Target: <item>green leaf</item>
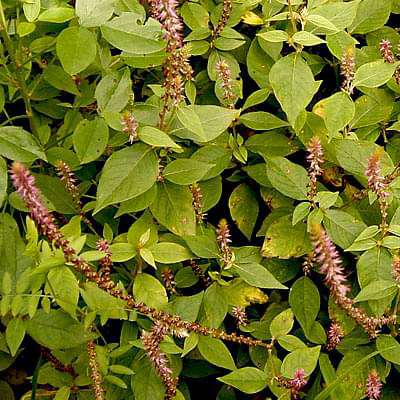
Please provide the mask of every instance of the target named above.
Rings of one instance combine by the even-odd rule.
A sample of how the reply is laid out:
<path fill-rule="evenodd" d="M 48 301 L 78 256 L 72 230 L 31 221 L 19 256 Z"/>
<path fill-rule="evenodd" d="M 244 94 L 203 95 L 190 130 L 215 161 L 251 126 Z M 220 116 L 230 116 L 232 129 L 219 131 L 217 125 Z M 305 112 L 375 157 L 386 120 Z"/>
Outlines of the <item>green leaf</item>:
<path fill-rule="evenodd" d="M 301 166 L 290 161 L 283 157 L 271 157 L 266 160 L 267 164 L 267 176 L 274 188 L 286 196 L 298 200 L 307 200 L 309 178 L 306 170 Z"/>
<path fill-rule="evenodd" d="M 60 66 L 54 65 L 49 65 L 45 70 L 43 77 L 45 81 L 56 88 L 70 93 L 75 95 L 79 95 L 80 93 L 76 85 L 71 76 L 66 73 Z"/>
<path fill-rule="evenodd" d="M 180 107 L 177 111 L 177 116 L 183 127 L 172 131 L 171 133 L 184 139 L 191 139 L 200 142 L 208 142 L 215 139 L 228 128 L 233 121 L 238 115 L 239 111 L 212 105 L 192 105 L 190 106 Z"/>
<path fill-rule="evenodd" d="M 147 357 L 145 357 L 134 361 L 132 368 L 135 373 L 132 378 L 132 387 L 134 395 L 135 400 L 165 400 L 165 387 L 160 378 L 157 374 L 154 368 Z"/>
<path fill-rule="evenodd" d="M 5 335 L 8 347 L 9 347 L 11 356 L 15 356 L 25 336 L 25 328 L 24 323 L 22 319 L 16 318 L 12 318 L 7 325 Z"/>
<path fill-rule="evenodd" d="M 0 155 L 12 160 L 29 163 L 39 158 L 39 159 L 46 160 L 46 156 L 39 146 L 32 134 L 19 127 L 14 127 L 8 126 L 6 127 L 0 127 Z"/>
<path fill-rule="evenodd" d="M 272 274 L 268 269 L 260 264 L 252 262 L 247 263 L 234 264 L 231 269 L 231 270 L 240 276 L 243 280 L 249 284 L 260 288 L 275 289 L 287 289 L 287 287 L 281 284 Z"/>
<path fill-rule="evenodd" d="M 149 20 L 145 25 L 138 24 L 138 14 L 134 13 L 125 13 L 118 17 L 115 18 L 101 26 L 101 31 L 104 38 L 107 41 L 116 48 L 132 54 L 145 54 L 154 53 L 160 51 L 164 48 L 165 44 L 163 41 L 159 40 L 160 32 L 160 25 L 153 20 Z"/>
<path fill-rule="evenodd" d="M 262 103 L 267 100 L 271 92 L 272 91 L 268 88 L 264 88 L 255 91 L 248 96 L 242 108 L 242 112 L 243 111 L 249 108 Z"/>
<path fill-rule="evenodd" d="M 150 205 L 150 209 L 153 215 L 158 221 L 172 232 L 180 236 L 187 235 L 195 235 L 196 231 L 196 219 L 194 210 L 192 204 L 192 195 L 188 187 L 167 183 L 160 184 L 158 188 L 158 194 L 154 202 Z"/>
<path fill-rule="evenodd" d="M 77 16 L 79 20 L 80 25 L 86 27 L 95 27 L 100 26 L 110 19 L 114 11 L 113 0 L 77 0 L 75 6 L 75 11 Z"/>
<path fill-rule="evenodd" d="M 386 236 L 382 241 L 382 246 L 391 249 L 399 249 L 400 247 L 400 238 L 395 236 Z"/>
<path fill-rule="evenodd" d="M 313 112 L 323 119 L 330 135 L 332 137 L 346 126 L 353 120 L 355 113 L 355 105 L 347 93 L 343 92 L 338 92 L 331 96 L 318 102 L 313 108 Z"/>
<path fill-rule="evenodd" d="M 309 32 L 305 31 L 300 31 L 298 32 L 297 32 L 293 35 L 292 40 L 296 43 L 298 43 L 304 46 L 312 46 L 324 43 L 326 41 L 313 34 Z"/>
<path fill-rule="evenodd" d="M 399 64 L 400 63 L 388 63 L 383 60 L 379 60 L 364 64 L 358 68 L 355 74 L 354 81 L 354 86 L 359 87 L 361 86 L 371 88 L 378 87 L 386 83 L 391 79 Z"/>
<path fill-rule="evenodd" d="M 245 235 L 248 240 L 250 240 L 257 220 L 259 209 L 258 200 L 257 202 L 256 194 L 248 184 L 241 184 L 234 189 L 229 198 L 229 207 L 232 218 L 235 222 L 241 232 Z"/>
<path fill-rule="evenodd" d="M 57 38 L 56 48 L 57 54 L 65 71 L 71 75 L 74 75 L 86 69 L 95 59 L 97 51 L 97 45 L 96 40 L 92 32 L 84 28 L 75 26 L 63 30 Z"/>
<path fill-rule="evenodd" d="M 363 0 L 359 5 L 357 11 L 356 17 L 352 24 L 349 31 L 353 34 L 363 34 L 374 31 L 380 28 L 385 24 L 388 19 L 390 15 L 392 4 L 392 0 L 380 0 L 378 3 L 374 0 Z"/>
<path fill-rule="evenodd" d="M 38 19 L 43 22 L 58 23 L 62 23 L 66 22 L 70 20 L 74 17 L 74 9 L 69 7 L 52 7 L 45 10 L 40 14 Z"/>
<path fill-rule="evenodd" d="M 158 174 L 158 162 L 155 154 L 151 148 L 143 144 L 139 143 L 116 152 L 107 160 L 103 168 L 97 191 L 97 199 L 95 213 L 110 205 L 128 200 L 138 196 L 150 189 L 156 181 Z"/>
<path fill-rule="evenodd" d="M 185 236 L 184 239 L 187 244 L 192 252 L 197 256 L 203 258 L 219 258 L 219 250 L 215 233 L 212 231 L 208 231 L 211 233 L 209 234 L 190 236 Z"/>
<path fill-rule="evenodd" d="M 149 249 L 152 253 L 154 257 L 155 261 L 165 264 L 181 262 L 193 258 L 193 254 L 185 247 L 181 245 L 176 243 L 160 242 L 150 247 Z"/>
<path fill-rule="evenodd" d="M 103 153 L 107 145 L 109 137 L 109 130 L 107 125 L 103 118 L 97 118 L 90 120 L 85 119 L 80 122 L 76 128 L 73 135 L 73 141 L 74 149 L 81 163 L 84 164 L 91 162 L 99 158 Z"/>
<path fill-rule="evenodd" d="M 133 288 L 133 293 L 137 301 L 140 301 L 151 307 L 160 308 L 168 303 L 168 299 L 166 291 L 162 284 L 158 280 L 152 276 L 145 273 L 141 273 L 135 278 Z"/>
<path fill-rule="evenodd" d="M 154 127 L 148 126 L 139 129 L 138 134 L 139 139 L 143 142 L 149 145 L 157 147 L 162 147 L 171 148 L 176 150 L 180 150 L 181 146 L 174 142 L 167 134 L 160 130 Z"/>
<path fill-rule="evenodd" d="M 320 297 L 318 289 L 312 281 L 307 277 L 302 277 L 295 282 L 291 288 L 289 295 L 289 303 L 296 318 L 307 335 L 311 330 L 318 314 L 320 307 Z"/>
<path fill-rule="evenodd" d="M 274 115 L 267 112 L 259 111 L 257 112 L 251 112 L 241 115 L 240 120 L 246 127 L 257 130 L 270 130 L 287 126 L 289 125 L 287 122 L 282 120 Z"/>
<path fill-rule="evenodd" d="M 29 2 L 24 2 L 23 4 L 23 8 L 24 14 L 28 22 L 32 22 L 36 20 L 40 13 L 41 5 L 41 0 L 32 0 L 28 3 Z"/>
<path fill-rule="evenodd" d="M 291 216 L 289 215 L 285 215 L 273 221 L 266 231 L 264 243 L 262 249 L 262 254 L 266 257 L 278 257 L 284 259 L 288 259 L 294 257 L 299 257 L 308 253 L 311 249 L 311 245 L 305 223 L 300 222 L 293 226 Z M 281 239 L 285 237 L 285 241 Z"/>
<path fill-rule="evenodd" d="M 80 324 L 62 310 L 50 310 L 48 313 L 43 310 L 38 310 L 32 319 L 24 321 L 27 333 L 37 342 L 41 345 L 47 347 L 52 350 L 65 349 L 76 347 L 85 343 L 89 340 L 89 338 L 82 324 Z"/>
<path fill-rule="evenodd" d="M 136 250 L 134 246 L 130 243 L 115 243 L 110 246 L 110 250 L 112 254 L 110 259 L 114 262 L 125 262 L 133 258 L 136 254 Z"/>
<path fill-rule="evenodd" d="M 281 372 L 284 377 L 289 378 L 293 378 L 295 373 L 297 369 L 302 368 L 305 372 L 306 376 L 308 376 L 312 373 L 315 368 L 317 364 L 320 352 L 321 346 L 317 346 L 310 348 L 302 348 L 294 350 L 293 352 L 287 355 L 283 361 L 281 368 Z"/>
<path fill-rule="evenodd" d="M 395 338 L 390 335 L 384 335 L 382 334 L 377 337 L 376 344 L 377 348 L 380 352 L 380 355 L 386 360 L 390 362 L 395 364 L 400 365 L 400 345 Z"/>
<path fill-rule="evenodd" d="M 265 158 L 279 156 L 286 156 L 290 154 L 295 152 L 297 148 L 295 144 L 283 134 L 276 132 L 269 132 L 267 133 L 261 133 L 253 135 L 246 141 L 245 145 L 247 149 L 251 151 L 260 155 Z M 265 173 L 265 169 L 263 172 Z"/>
<path fill-rule="evenodd" d="M 215 282 L 206 289 L 203 300 L 202 307 L 202 313 L 200 323 L 211 328 L 218 328 L 224 320 L 226 315 L 228 311 L 228 305 L 226 297 L 222 288 Z"/>
<path fill-rule="evenodd" d="M 273 338 L 278 338 L 289 333 L 293 327 L 294 321 L 293 312 L 290 308 L 285 310 L 276 316 L 272 321 L 270 325 L 270 331 Z"/>
<path fill-rule="evenodd" d="M 309 202 L 302 202 L 297 205 L 293 212 L 292 223 L 292 225 L 295 225 L 306 218 L 310 212 L 311 206 Z"/>
<path fill-rule="evenodd" d="M 288 34 L 284 31 L 280 30 L 273 30 L 265 32 L 259 33 L 256 35 L 269 42 L 277 43 L 287 41 L 289 38 Z"/>
<path fill-rule="evenodd" d="M 166 311 L 179 316 L 186 321 L 194 322 L 197 318 L 203 298 L 203 291 L 197 294 L 192 296 L 184 296 L 176 297 L 173 301 L 168 304 Z"/>
<path fill-rule="evenodd" d="M 75 317 L 76 311 L 79 295 L 79 286 L 78 281 L 75 276 L 73 272 L 69 268 L 65 266 L 60 267 L 52 268 L 49 272 L 47 277 L 52 294 L 57 304 L 63 309 L 67 312 L 73 317 Z"/>
<path fill-rule="evenodd" d="M 324 214 L 324 225 L 326 229 L 328 234 L 334 243 L 344 249 L 348 248 L 354 241 L 355 239 L 366 227 L 365 223 L 364 223 L 351 215 L 343 211 L 339 210 L 326 210 Z"/>
<path fill-rule="evenodd" d="M 0 156 L 0 206 L 2 205 L 5 198 L 7 194 L 8 179 L 8 175 L 7 166 L 5 159 Z"/>
<path fill-rule="evenodd" d="M 201 355 L 209 362 L 214 365 L 227 369 L 232 370 L 236 369 L 235 363 L 227 347 L 221 340 L 206 336 L 199 336 L 198 349 Z"/>
<path fill-rule="evenodd" d="M 372 300 L 378 300 L 392 295 L 397 292 L 398 289 L 396 283 L 392 281 L 379 280 L 370 283 L 361 290 L 355 298 L 354 301 L 357 302 Z"/>
<path fill-rule="evenodd" d="M 270 71 L 269 78 L 275 95 L 286 114 L 291 125 L 294 126 L 297 118 L 300 114 L 310 102 L 319 87 L 319 83 L 315 81 L 311 69 L 299 54 L 293 54 L 282 58 L 274 64 Z"/>
<path fill-rule="evenodd" d="M 237 389 L 244 393 L 251 394 L 257 393 L 263 390 L 267 385 L 267 379 L 266 374 L 262 371 L 256 368 L 252 367 L 246 367 L 235 370 L 224 376 L 216 379 Z"/>
<path fill-rule="evenodd" d="M 338 31 L 339 30 L 330 20 L 326 18 L 321 15 L 316 14 L 312 14 L 307 16 L 307 22 L 312 24 L 324 30 L 328 33 L 334 33 Z"/>
<path fill-rule="evenodd" d="M 163 177 L 169 181 L 175 184 L 182 185 L 188 185 L 200 181 L 209 171 L 213 165 L 208 164 L 196 160 L 180 158 L 169 163 L 165 168 L 163 172 Z"/>
<path fill-rule="evenodd" d="M 69 387 L 60 387 L 62 388 L 58 389 L 56 394 L 54 398 L 54 400 L 68 400 L 70 396 L 70 393 L 71 391 Z"/>

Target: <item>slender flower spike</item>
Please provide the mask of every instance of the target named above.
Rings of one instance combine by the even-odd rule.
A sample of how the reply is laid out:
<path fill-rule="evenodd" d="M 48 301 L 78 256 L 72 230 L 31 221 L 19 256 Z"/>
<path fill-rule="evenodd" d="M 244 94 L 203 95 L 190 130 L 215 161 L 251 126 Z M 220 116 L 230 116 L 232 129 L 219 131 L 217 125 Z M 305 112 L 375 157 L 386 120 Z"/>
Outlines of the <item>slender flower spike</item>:
<path fill-rule="evenodd" d="M 320 272 L 325 275 L 325 283 L 331 290 L 335 294 L 339 296 L 345 296 L 349 290 L 349 288 L 346 283 L 346 279 L 341 259 L 337 251 L 335 246 L 321 226 L 315 224 L 312 228 L 312 240 L 314 248 L 314 253 L 315 259 L 320 265 Z"/>
<path fill-rule="evenodd" d="M 288 389 L 290 389 L 292 399 L 299 399 L 300 397 L 301 392 L 308 382 L 305 372 L 303 368 L 298 368 L 295 372 L 293 379 L 287 379 L 281 376 L 277 377 L 278 381 L 279 384 L 284 387 Z"/>
<path fill-rule="evenodd" d="M 202 211 L 203 207 L 202 199 L 203 197 L 200 186 L 195 183 L 189 186 L 192 194 L 192 202 L 193 206 L 196 216 L 197 222 L 201 223 L 202 222 L 203 222 L 207 214 Z"/>
<path fill-rule="evenodd" d="M 216 63 L 217 77 L 221 83 L 221 87 L 223 91 L 223 98 L 227 103 L 229 108 L 234 109 L 234 104 L 236 97 L 233 91 L 233 82 L 231 76 L 231 71 L 228 64 L 223 60 L 221 60 Z"/>
<path fill-rule="evenodd" d="M 104 400 L 104 391 L 102 387 L 102 378 L 97 360 L 96 351 L 96 344 L 92 341 L 87 341 L 87 350 L 89 362 L 90 375 L 92 380 L 92 384 L 94 395 L 95 400 Z"/>
<path fill-rule="evenodd" d="M 371 190 L 377 195 L 379 203 L 381 214 L 382 220 L 381 224 L 383 228 L 387 228 L 387 212 L 388 206 L 387 197 L 389 196 L 389 192 L 387 191 L 388 185 L 384 177 L 381 172 L 381 159 L 382 153 L 379 149 L 372 154 L 368 160 L 368 164 L 365 173 L 368 179 L 368 185 Z"/>
<path fill-rule="evenodd" d="M 232 308 L 232 314 L 236 320 L 236 322 L 238 326 L 243 325 L 243 326 L 248 324 L 248 321 L 246 312 L 244 308 L 240 306 L 236 306 Z"/>
<path fill-rule="evenodd" d="M 227 222 L 224 218 L 218 223 L 217 234 L 217 241 L 219 245 L 221 256 L 221 260 L 227 269 L 232 266 L 232 256 L 233 256 L 231 248 L 230 249 L 231 237 L 229 227 Z"/>
<path fill-rule="evenodd" d="M 392 49 L 392 45 L 390 41 L 385 39 L 381 41 L 379 47 L 380 52 L 385 61 L 389 63 L 394 63 L 396 60 L 393 53 Z"/>
<path fill-rule="evenodd" d="M 308 170 L 310 179 L 308 196 L 310 200 L 314 199 L 317 193 L 317 180 L 318 176 L 322 175 L 323 171 L 321 166 L 324 162 L 324 154 L 320 139 L 317 137 L 313 137 L 310 141 L 307 148 L 307 161 L 309 165 L 309 169 Z"/>
<path fill-rule="evenodd" d="M 123 113 L 121 120 L 122 130 L 125 133 L 129 136 L 129 143 L 131 144 L 136 140 L 138 136 L 137 132 L 138 126 L 138 124 L 135 118 L 131 112 L 127 111 L 127 112 Z"/>
<path fill-rule="evenodd" d="M 223 0 L 222 12 L 219 20 L 212 32 L 212 43 L 214 43 L 217 38 L 221 33 L 226 26 L 232 12 L 233 7 L 232 0 Z"/>
<path fill-rule="evenodd" d="M 342 58 L 340 68 L 340 73 L 343 78 L 342 85 L 342 89 L 348 93 L 349 95 L 353 94 L 354 89 L 353 84 L 355 73 L 355 62 L 354 51 L 353 47 L 349 47 L 345 52 Z"/>
<path fill-rule="evenodd" d="M 394 256 L 392 263 L 392 275 L 397 284 L 400 284 L 400 257 L 396 255 L 397 256 Z"/>
<path fill-rule="evenodd" d="M 60 179 L 64 185 L 66 189 L 71 195 L 75 203 L 80 210 L 81 207 L 80 198 L 80 194 L 79 190 L 77 186 L 77 180 L 74 174 L 69 166 L 63 160 L 59 160 L 56 165 L 58 175 Z"/>
<path fill-rule="evenodd" d="M 369 400 L 379 400 L 381 397 L 382 384 L 379 376 L 376 370 L 371 370 L 368 376 L 366 384 L 366 388 L 365 395 L 368 399 Z"/>
<path fill-rule="evenodd" d="M 329 328 L 327 338 L 328 336 L 328 342 L 326 347 L 328 351 L 331 351 L 335 349 L 340 343 L 344 336 L 344 333 L 342 328 L 340 324 L 336 322 L 333 322 L 330 326 Z"/>

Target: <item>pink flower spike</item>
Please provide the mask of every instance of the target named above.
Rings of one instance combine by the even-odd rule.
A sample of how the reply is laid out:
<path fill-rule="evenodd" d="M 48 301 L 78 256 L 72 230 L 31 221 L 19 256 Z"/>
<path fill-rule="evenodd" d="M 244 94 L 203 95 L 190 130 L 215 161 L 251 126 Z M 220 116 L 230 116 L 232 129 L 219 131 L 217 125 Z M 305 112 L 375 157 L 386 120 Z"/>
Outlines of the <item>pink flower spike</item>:
<path fill-rule="evenodd" d="M 376 370 L 372 370 L 369 374 L 367 379 L 365 395 L 368 399 L 369 400 L 379 400 L 381 396 L 382 384 L 379 376 Z"/>

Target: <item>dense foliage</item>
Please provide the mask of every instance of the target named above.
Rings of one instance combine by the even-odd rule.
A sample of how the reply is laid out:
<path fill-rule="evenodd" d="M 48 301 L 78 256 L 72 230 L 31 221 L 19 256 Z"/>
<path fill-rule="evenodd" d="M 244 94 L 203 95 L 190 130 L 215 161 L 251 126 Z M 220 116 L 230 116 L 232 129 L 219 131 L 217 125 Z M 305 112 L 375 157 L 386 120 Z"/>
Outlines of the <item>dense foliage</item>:
<path fill-rule="evenodd" d="M 292 399 L 399 399 L 400 347 L 396 317 L 400 298 L 400 36 L 394 21 L 400 10 L 400 0 L 195 0 L 191 1 L 161 0 L 0 0 L 0 317 L 0 399 L 24 399 L 87 400 Z"/>

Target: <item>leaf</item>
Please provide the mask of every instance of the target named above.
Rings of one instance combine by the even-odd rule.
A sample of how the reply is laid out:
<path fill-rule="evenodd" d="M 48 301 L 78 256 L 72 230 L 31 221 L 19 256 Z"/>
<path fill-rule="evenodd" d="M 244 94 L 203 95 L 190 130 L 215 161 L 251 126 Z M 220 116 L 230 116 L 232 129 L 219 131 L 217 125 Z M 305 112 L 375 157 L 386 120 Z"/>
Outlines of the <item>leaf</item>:
<path fill-rule="evenodd" d="M 398 289 L 395 282 L 391 281 L 378 280 L 370 283 L 361 290 L 355 298 L 354 301 L 357 302 L 372 300 L 378 300 L 392 295 L 396 293 Z"/>
<path fill-rule="evenodd" d="M 267 378 L 265 373 L 259 369 L 252 367 L 245 367 L 236 370 L 222 377 L 217 378 L 218 380 L 239 390 L 244 393 L 251 394 L 257 393 L 263 390 L 267 385 Z"/>
<path fill-rule="evenodd" d="M 79 286 L 78 281 L 75 276 L 73 272 L 69 268 L 65 266 L 60 267 L 52 268 L 49 272 L 47 277 L 52 294 L 57 304 L 63 309 L 67 312 L 73 317 L 75 317 L 76 311 L 79 295 Z"/>
<path fill-rule="evenodd" d="M 308 334 L 313 326 L 313 324 L 317 317 L 320 307 L 320 297 L 318 289 L 312 281 L 307 277 L 302 277 L 297 280 L 290 289 L 289 296 L 289 303 L 297 320 L 306 334 Z"/>
<path fill-rule="evenodd" d="M 248 240 L 250 240 L 258 217 L 259 207 L 255 192 L 251 188 L 248 184 L 241 184 L 234 189 L 229 198 L 229 207 L 232 218 L 235 222 L 241 232 L 245 235 Z"/>
<path fill-rule="evenodd" d="M 89 338 L 82 324 L 80 324 L 62 310 L 50 310 L 48 313 L 41 309 L 40 308 L 32 319 L 24 321 L 27 333 L 37 342 L 41 345 L 47 347 L 52 350 L 65 349 L 76 347 L 85 343 L 89 340 Z"/>
<path fill-rule="evenodd" d="M 79 19 L 80 25 L 86 27 L 95 27 L 100 26 L 110 19 L 114 11 L 113 0 L 77 0 L 75 6 L 75 10 L 76 14 Z"/>
<path fill-rule="evenodd" d="M 242 112 L 243 111 L 249 108 L 262 103 L 267 100 L 271 92 L 272 91 L 268 88 L 263 88 L 265 89 L 260 89 L 255 91 L 248 96 L 242 108 Z"/>
<path fill-rule="evenodd" d="M 328 234 L 334 243 L 344 249 L 348 248 L 354 241 L 355 239 L 366 227 L 365 223 L 364 223 L 351 215 L 343 211 L 337 210 L 326 210 L 324 214 L 324 225 L 326 229 Z"/>
<path fill-rule="evenodd" d="M 383 60 L 379 60 L 364 64 L 358 68 L 355 74 L 353 85 L 357 87 L 363 86 L 364 87 L 372 88 L 381 86 L 387 82 L 391 79 L 399 64 L 398 62 L 392 63 L 388 63 Z"/>
<path fill-rule="evenodd" d="M 167 134 L 160 130 L 156 128 L 150 126 L 146 126 L 139 129 L 138 134 L 139 139 L 145 143 L 152 146 L 159 147 L 163 147 L 170 148 L 178 150 L 182 148 L 170 138 Z"/>
<path fill-rule="evenodd" d="M 280 156 L 286 156 L 290 154 L 295 152 L 297 149 L 296 145 L 289 139 L 285 135 L 275 132 L 269 132 L 267 133 L 261 133 L 253 135 L 246 141 L 245 145 L 247 149 L 251 151 L 260 155 L 266 159 L 269 157 Z M 264 171 L 263 171 L 265 176 L 265 169 Z"/>
<path fill-rule="evenodd" d="M 151 307 L 160 308 L 168 303 L 168 299 L 166 291 L 162 284 L 158 280 L 152 276 L 146 273 L 142 273 L 137 275 L 134 281 L 133 289 L 133 293 L 136 300 L 142 302 Z"/>
<path fill-rule="evenodd" d="M 203 298 L 203 292 L 198 293 L 198 294 L 190 296 L 184 296 L 176 297 L 173 301 L 168 304 L 167 311 L 175 315 L 179 316 L 186 321 L 194 322 L 197 318 Z"/>
<path fill-rule="evenodd" d="M 277 289 L 287 289 L 287 287 L 281 284 L 272 274 L 268 269 L 260 264 L 252 262 L 247 263 L 234 264 L 231 269 L 231 270 L 240 276 L 243 280 L 249 284 L 260 288 Z"/>
<path fill-rule="evenodd" d="M 392 0 L 380 0 L 378 3 L 374 0 L 363 0 L 359 5 L 357 9 L 357 13 L 355 18 L 349 31 L 353 34 L 363 34 L 374 31 L 380 28 L 385 24 L 388 19 L 390 15 L 392 4 Z"/>
<path fill-rule="evenodd" d="M 380 351 L 380 355 L 386 360 L 395 364 L 400 365 L 400 345 L 395 338 L 390 335 L 384 335 L 382 334 L 377 337 L 376 344 L 378 351 Z"/>
<path fill-rule="evenodd" d="M 194 236 L 185 236 L 184 239 L 191 251 L 197 256 L 203 258 L 219 258 L 219 249 L 217 243 L 217 239 L 215 233 L 213 233 L 201 235 L 198 234 Z"/>
<path fill-rule="evenodd" d="M 309 104 L 319 87 L 319 83 L 315 81 L 311 69 L 299 54 L 293 54 L 279 59 L 272 67 L 269 75 L 269 79 L 275 95 L 286 114 L 291 125 L 294 126 L 296 119 L 305 108 Z"/>
<path fill-rule="evenodd" d="M 8 347 L 9 347 L 11 356 L 13 357 L 16 355 L 19 348 L 22 343 L 25 336 L 25 328 L 24 323 L 22 319 L 16 318 L 12 318 L 7 325 L 5 335 Z"/>
<path fill-rule="evenodd" d="M 260 111 L 256 112 L 251 112 L 241 115 L 240 122 L 246 126 L 252 129 L 259 130 L 270 130 L 287 126 L 289 125 L 287 122 L 282 120 L 274 115 L 267 112 Z"/>
<path fill-rule="evenodd" d="M 224 320 L 226 315 L 228 311 L 228 305 L 226 297 L 222 288 L 219 284 L 215 282 L 206 289 L 203 299 L 202 308 L 202 314 L 200 319 L 200 323 L 211 328 L 218 328 Z"/>
<path fill-rule="evenodd" d="M 70 93 L 76 95 L 81 95 L 76 85 L 71 76 L 66 73 L 60 66 L 54 65 L 49 65 L 45 70 L 43 77 L 45 81 L 56 88 Z"/>
<path fill-rule="evenodd" d="M 114 262 L 125 262 L 133 258 L 136 254 L 136 250 L 134 246 L 130 243 L 114 243 L 110 246 L 110 250 L 112 254 L 110 259 Z"/>
<path fill-rule="evenodd" d="M 270 30 L 272 31 L 261 32 L 263 33 L 259 33 L 256 35 L 267 41 L 276 43 L 283 42 L 287 41 L 289 38 L 288 34 L 284 31 L 280 30 Z"/>
<path fill-rule="evenodd" d="M 181 262 L 193 258 L 193 254 L 185 247 L 179 244 L 175 243 L 162 242 L 154 245 L 149 248 L 152 253 L 154 257 L 155 261 L 165 264 Z"/>
<path fill-rule="evenodd" d="M 74 149 L 81 163 L 84 164 L 91 162 L 99 158 L 103 153 L 107 145 L 109 137 L 109 130 L 107 125 L 103 118 L 97 118 L 90 120 L 85 119 L 80 122 L 76 128 L 73 135 L 73 141 Z"/>
<path fill-rule="evenodd" d="M 165 387 L 160 378 L 157 374 L 149 359 L 145 357 L 135 361 L 132 368 L 135 373 L 132 378 L 132 387 L 135 400 L 165 400 Z"/>
<path fill-rule="evenodd" d="M 158 186 L 158 194 L 154 202 L 150 205 L 150 209 L 153 215 L 158 221 L 172 232 L 180 236 L 187 235 L 195 235 L 196 227 L 196 219 L 194 210 L 192 204 L 192 195 L 188 187 L 181 186 L 166 182 Z"/>
<path fill-rule="evenodd" d="M 298 43 L 304 46 L 312 46 L 324 43 L 326 41 L 313 34 L 309 32 L 305 31 L 300 31 L 298 32 L 297 32 L 293 35 L 292 40 L 296 43 Z"/>
<path fill-rule="evenodd" d="M 273 338 L 278 338 L 289 333 L 293 327 L 294 321 L 293 312 L 290 308 L 283 311 L 275 317 L 272 321 L 270 325 L 270 331 Z"/>
<path fill-rule="evenodd" d="M 93 34 L 88 30 L 86 28 L 74 26 L 63 30 L 57 38 L 56 48 L 57 54 L 65 71 L 71 75 L 75 75 L 86 69 L 95 59 L 97 52 L 97 47 L 96 40 Z"/>
<path fill-rule="evenodd" d="M 171 133 L 184 139 L 191 139 L 200 142 L 208 142 L 215 139 L 228 128 L 233 121 L 238 115 L 238 111 L 212 105 L 192 105 L 190 106 L 180 107 L 177 111 L 177 117 L 184 128 L 172 131 Z"/>
<path fill-rule="evenodd" d="M 309 178 L 306 170 L 301 166 L 290 161 L 283 157 L 271 157 L 266 160 L 267 168 L 267 176 L 274 188 L 276 189 L 286 196 L 299 200 L 307 200 Z"/>
<path fill-rule="evenodd" d="M 302 368 L 305 372 L 306 376 L 308 376 L 312 373 L 315 368 L 317 364 L 320 352 L 321 346 L 316 346 L 311 348 L 300 348 L 295 350 L 286 356 L 283 361 L 281 368 L 281 372 L 284 377 L 289 378 L 293 378 L 295 373 L 297 369 Z"/>
<path fill-rule="evenodd" d="M 163 177 L 169 181 L 176 184 L 181 185 L 188 185 L 200 181 L 208 172 L 212 166 L 212 165 L 201 162 L 196 160 L 180 158 L 169 163 L 165 168 L 163 172 Z"/>
<path fill-rule="evenodd" d="M 8 126 L 6 127 L 0 127 L 0 155 L 12 160 L 29 163 L 39 158 L 39 159 L 46 160 L 46 156 L 39 146 L 33 135 L 21 128 Z"/>
<path fill-rule="evenodd" d="M 0 155 L 0 207 L 3 203 L 4 199 L 5 199 L 7 194 L 8 178 L 8 174 L 6 161 Z"/>
<path fill-rule="evenodd" d="M 198 349 L 200 353 L 206 360 L 212 364 L 220 367 L 231 370 L 235 370 L 236 368 L 235 364 L 230 352 L 226 346 L 221 340 L 206 336 L 199 336 Z"/>
<path fill-rule="evenodd" d="M 347 93 L 343 92 L 338 92 L 331 96 L 318 102 L 313 108 L 313 112 L 323 119 L 330 135 L 332 137 L 346 126 L 353 120 L 355 113 L 355 105 Z"/>
<path fill-rule="evenodd" d="M 23 8 L 24 14 L 28 22 L 32 22 L 36 20 L 40 13 L 41 5 L 41 0 L 31 0 L 29 3 L 25 2 L 23 4 Z"/>
<path fill-rule="evenodd" d="M 320 28 L 321 28 L 329 33 L 334 33 L 338 31 L 339 30 L 330 20 L 326 18 L 321 15 L 316 14 L 312 14 L 307 16 L 307 22 L 312 24 Z"/>
<path fill-rule="evenodd" d="M 104 165 L 97 190 L 97 199 L 95 213 L 110 205 L 128 200 L 138 196 L 150 189 L 156 181 L 158 173 L 158 162 L 156 156 L 151 148 L 143 144 L 139 143 L 113 153 Z"/>
<path fill-rule="evenodd" d="M 40 14 L 38 19 L 43 22 L 58 23 L 62 23 L 66 22 L 70 20 L 74 17 L 74 9 L 69 7 L 52 7 L 45 10 Z"/>
<path fill-rule="evenodd" d="M 54 398 L 54 400 L 68 400 L 70 396 L 70 393 L 71 391 L 69 387 L 60 387 L 62 388 L 58 389 L 56 394 Z"/>
<path fill-rule="evenodd" d="M 287 259 L 301 256 L 308 253 L 311 249 L 311 245 L 305 223 L 300 222 L 293 226 L 290 215 L 285 215 L 273 221 L 266 231 L 264 243 L 262 249 L 262 253 L 264 257 L 278 257 L 282 259 Z M 283 241 L 282 238 L 286 238 Z"/>
<path fill-rule="evenodd" d="M 144 25 L 138 24 L 138 14 L 134 13 L 125 13 L 120 16 L 115 18 L 101 26 L 102 37 L 116 48 L 132 54 L 145 54 L 154 53 L 160 51 L 164 48 L 165 43 L 159 39 L 159 37 L 161 32 L 159 23 L 154 23 L 154 20 L 150 20 Z"/>

